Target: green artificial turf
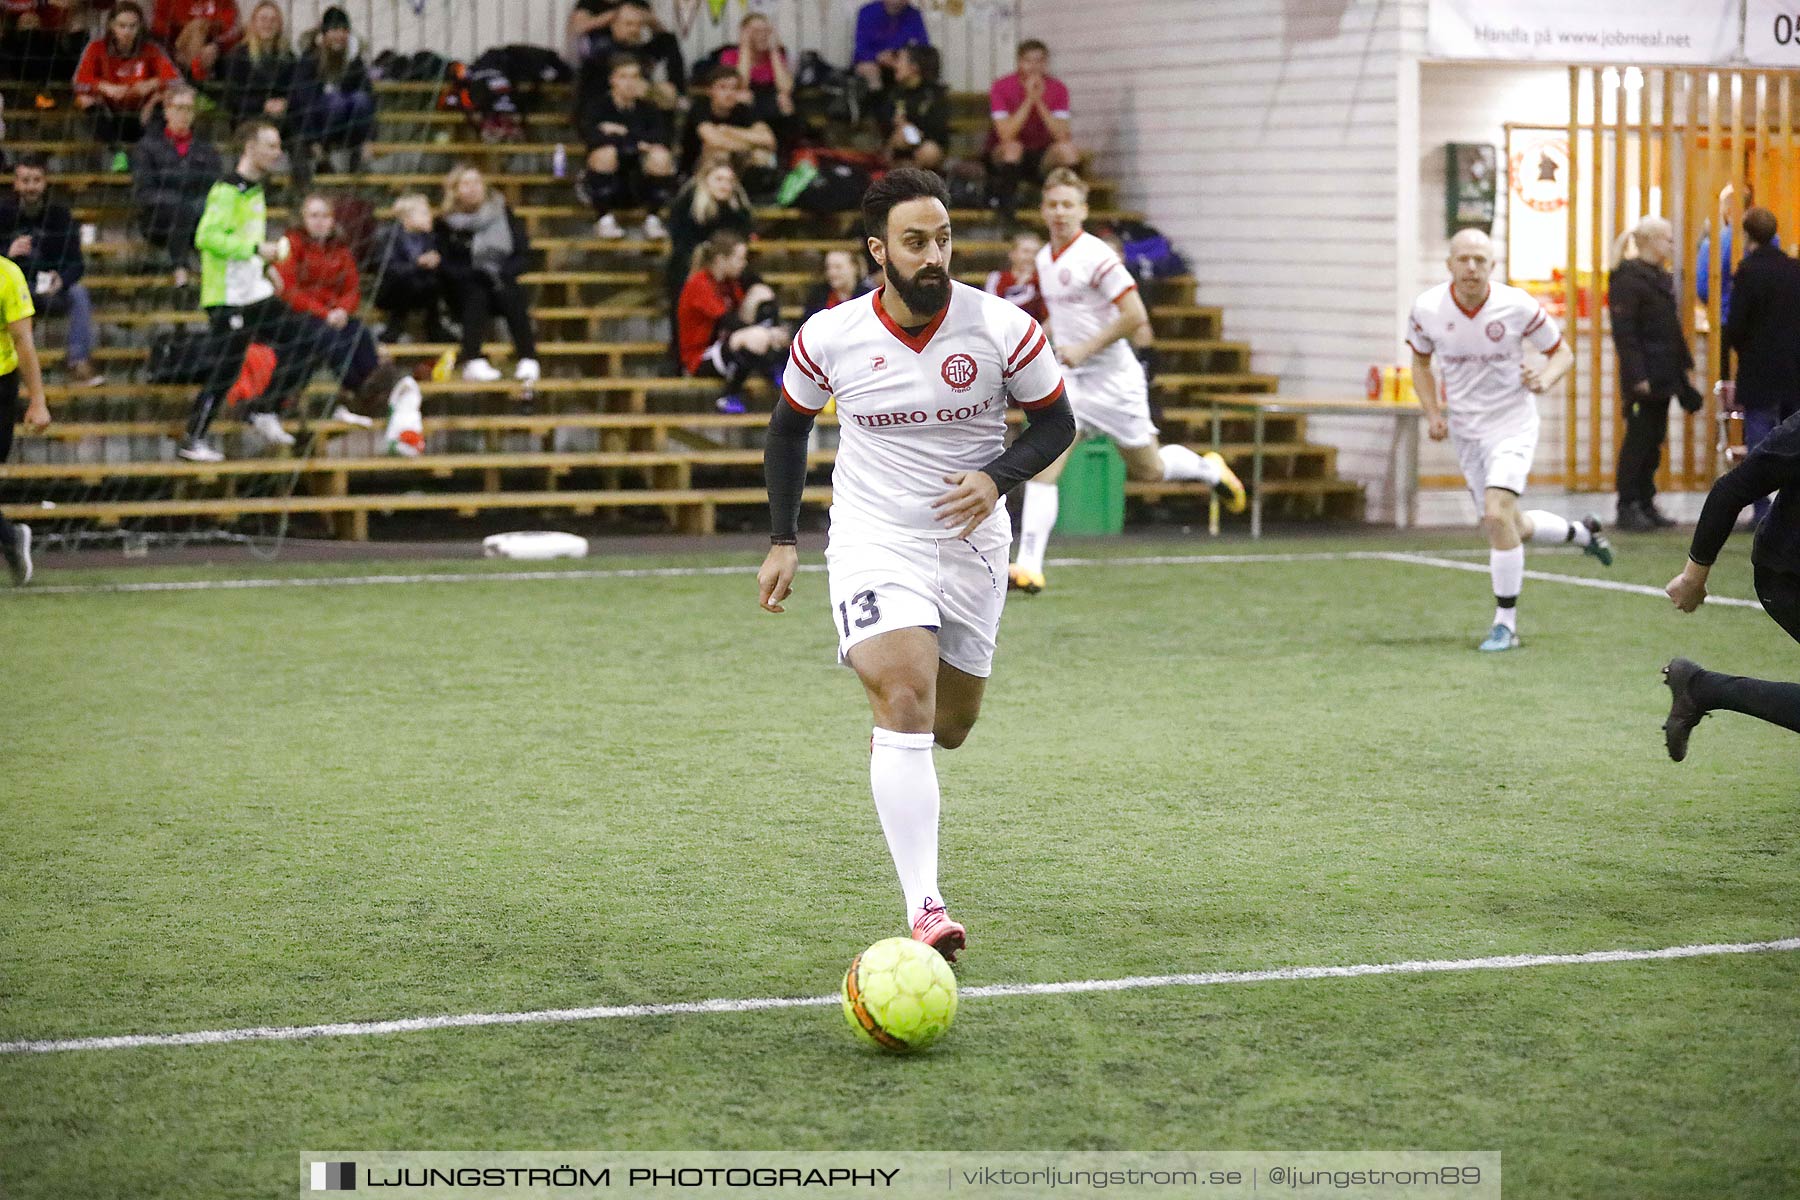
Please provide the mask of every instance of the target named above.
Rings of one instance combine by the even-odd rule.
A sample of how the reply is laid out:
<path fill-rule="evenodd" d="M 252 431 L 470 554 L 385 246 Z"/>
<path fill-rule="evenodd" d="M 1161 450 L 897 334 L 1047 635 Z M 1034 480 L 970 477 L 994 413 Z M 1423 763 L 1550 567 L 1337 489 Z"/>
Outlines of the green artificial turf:
<path fill-rule="evenodd" d="M 740 574 L 0 597 L 0 663 L 10 691 L 0 832 L 0 1040 L 373 1020 L 434 1014 L 828 993 L 856 950 L 901 930 L 900 898 L 867 789 L 868 713 L 854 676 L 835 665 L 822 575 L 805 575 L 785 617 L 756 610 L 750 558 L 653 559 L 655 565 L 742 566 Z M 1517 654 L 1475 654 L 1492 609 L 1485 575 L 1380 560 L 1052 567 L 1049 592 L 1010 600 L 986 713 L 966 748 L 941 753 L 943 888 L 971 935 L 964 985 L 1757 941 L 1800 933 L 1800 738 L 1727 713 L 1701 724 L 1685 765 L 1662 754 L 1660 664 L 1678 652 L 1723 669 L 1800 679 L 1800 650 L 1758 610 L 1717 608 L 1682 617 L 1660 598 L 1529 581 Z M 1360 1149 L 1501 1150 L 1508 1196 L 1795 1195 L 1800 1168 L 1800 954 L 1772 955 L 966 1000 L 954 1030 L 927 1056 L 888 1060 L 859 1046 L 830 1007 L 280 1042 L 0 1055 L 0 1193 L 8 1197 L 286 1196 L 302 1148 L 885 1148 Z M 1435 535 L 1241 543 L 1058 544 L 1084 556 L 1472 549 L 1470 537 Z M 209 569 L 43 573 L 41 584 L 494 570 L 466 563 L 286 567 L 234 560 Z M 1632 538 L 1612 572 L 1576 555 L 1533 554 L 1531 568 L 1659 586 L 1681 563 L 1680 539 Z M 1735 544 L 1713 577 L 1719 595 L 1750 595 L 1744 548 Z"/>

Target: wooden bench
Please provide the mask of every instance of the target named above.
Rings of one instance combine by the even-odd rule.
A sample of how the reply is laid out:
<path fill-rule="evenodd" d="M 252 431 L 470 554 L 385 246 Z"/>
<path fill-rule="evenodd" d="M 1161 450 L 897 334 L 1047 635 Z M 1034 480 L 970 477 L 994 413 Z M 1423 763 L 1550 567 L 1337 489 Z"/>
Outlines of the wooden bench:
<path fill-rule="evenodd" d="M 3 505 L 0 509 L 9 519 L 31 521 L 90 521 L 108 528 L 131 519 L 155 520 L 188 517 L 208 517 L 228 521 L 239 517 L 314 514 L 348 518 L 340 527 L 340 536 L 366 541 L 369 515 L 442 510 L 470 518 L 495 510 L 560 510 L 584 517 L 602 509 L 653 508 L 664 510 L 677 532 L 696 535 L 713 534 L 719 506 L 766 506 L 768 494 L 761 488 L 676 489 L 472 493 L 320 494 L 256 497 L 212 497 L 75 502 L 47 507 L 37 504 Z M 803 503 L 822 505 L 830 503 L 829 487 L 808 487 L 803 494 Z"/>

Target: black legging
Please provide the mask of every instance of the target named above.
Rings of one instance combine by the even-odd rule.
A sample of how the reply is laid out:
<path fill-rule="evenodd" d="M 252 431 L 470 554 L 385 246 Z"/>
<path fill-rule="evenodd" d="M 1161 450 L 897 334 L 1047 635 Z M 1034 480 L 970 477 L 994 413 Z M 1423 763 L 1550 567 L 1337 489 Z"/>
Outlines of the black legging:
<path fill-rule="evenodd" d="M 1692 698 L 1705 711 L 1721 710 L 1739 712 L 1800 733 L 1800 684 L 1726 675 L 1702 669 L 1695 674 L 1690 687 Z M 1800 576 L 1758 565 L 1754 572 L 1755 590 L 1765 610 L 1796 642 L 1800 642 Z"/>
<path fill-rule="evenodd" d="M 317 319 L 289 308 L 278 298 L 270 297 L 246 307 L 216 306 L 206 309 L 210 329 L 204 352 L 209 358 L 207 380 L 197 396 L 187 426 L 187 437 L 196 440 L 204 436 L 217 410 L 240 373 L 248 346 L 253 340 L 269 346 L 277 356 L 277 366 L 262 399 L 252 404 L 249 411 L 273 411 L 280 399 L 298 390 L 309 380 L 318 364 L 318 355 L 329 342 L 334 331 Z"/>
<path fill-rule="evenodd" d="M 1669 397 L 1647 397 L 1631 396 L 1624 402 L 1625 432 L 1617 462 L 1617 494 L 1620 508 L 1633 505 L 1650 506 L 1656 494 L 1655 477 L 1661 458 L 1667 429 Z"/>
<path fill-rule="evenodd" d="M 393 341 L 404 330 L 414 312 L 421 312 L 425 317 L 425 336 L 432 341 L 446 340 L 448 335 L 442 323 L 441 286 L 435 272 L 423 271 L 383 279 L 376 293 L 374 305 L 386 315 L 387 325 L 382 340 Z"/>
<path fill-rule="evenodd" d="M 20 385 L 19 370 L 15 369 L 0 377 L 0 467 L 4 466 L 9 458 L 14 436 L 14 427 L 21 414 L 18 408 Z M 0 514 L 0 539 L 10 545 L 15 535 L 12 523 Z"/>
<path fill-rule="evenodd" d="M 505 320 L 519 357 L 536 359 L 537 349 L 523 288 L 514 280 L 496 280 L 480 271 L 445 280 L 452 305 L 460 310 L 462 326 L 461 354 L 464 362 L 483 357 L 482 344 L 496 310 Z"/>
<path fill-rule="evenodd" d="M 171 205 L 147 205 L 140 208 L 137 215 L 139 228 L 148 243 L 168 252 L 176 265 L 192 269 L 199 265 L 194 242 L 194 236 L 202 212 L 200 204 L 175 204 Z"/>

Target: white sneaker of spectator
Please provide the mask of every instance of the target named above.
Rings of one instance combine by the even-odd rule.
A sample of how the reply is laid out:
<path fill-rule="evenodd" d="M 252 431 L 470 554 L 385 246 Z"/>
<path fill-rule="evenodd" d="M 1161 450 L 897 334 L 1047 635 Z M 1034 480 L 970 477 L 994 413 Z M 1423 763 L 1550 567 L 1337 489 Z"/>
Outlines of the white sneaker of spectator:
<path fill-rule="evenodd" d="M 624 237 L 624 232 L 617 219 L 614 215 L 609 213 L 603 216 L 596 222 L 595 231 L 597 237 L 603 239 L 619 239 Z"/>
<path fill-rule="evenodd" d="M 503 378 L 502 373 L 484 358 L 476 358 L 465 363 L 462 370 L 462 380 L 470 382 L 495 382 Z"/>
<path fill-rule="evenodd" d="M 224 454 L 203 440 L 185 439 L 178 445 L 177 456 L 186 461 L 206 463 L 217 463 L 225 460 Z"/>
<path fill-rule="evenodd" d="M 334 409 L 331 415 L 331 420 L 362 428 L 372 428 L 374 423 L 371 418 L 355 413 L 340 403 Z"/>
<path fill-rule="evenodd" d="M 253 430 L 267 442 L 273 445 L 285 447 L 294 446 L 296 438 L 285 430 L 278 415 L 270 412 L 258 412 L 252 416 L 250 423 Z"/>
<path fill-rule="evenodd" d="M 540 377 L 540 367 L 538 361 L 532 358 L 521 358 L 516 365 L 514 373 L 514 380 L 528 384 L 537 382 Z"/>
<path fill-rule="evenodd" d="M 652 240 L 659 240 L 667 237 L 667 230 L 664 224 L 656 214 L 652 213 L 646 216 L 642 229 L 644 238 Z"/>

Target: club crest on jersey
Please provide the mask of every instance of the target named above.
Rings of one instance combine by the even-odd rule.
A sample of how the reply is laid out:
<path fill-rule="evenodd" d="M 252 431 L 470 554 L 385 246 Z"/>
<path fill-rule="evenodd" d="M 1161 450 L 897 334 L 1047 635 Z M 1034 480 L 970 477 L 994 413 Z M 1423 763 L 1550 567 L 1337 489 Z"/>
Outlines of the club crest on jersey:
<path fill-rule="evenodd" d="M 944 360 L 941 371 L 942 379 L 957 393 L 968 391 L 976 380 L 978 369 L 975 360 L 967 354 L 957 353 Z"/>
<path fill-rule="evenodd" d="M 1072 275 L 1070 269 L 1066 267 L 1061 269 L 1059 277 L 1061 283 L 1067 285 L 1072 281 Z"/>
<path fill-rule="evenodd" d="M 870 371 L 873 372 L 884 370 L 887 364 L 885 356 L 881 355 L 875 355 L 871 357 Z"/>
<path fill-rule="evenodd" d="M 1505 327 L 1501 321 L 1492 321 L 1486 327 L 1485 332 L 1490 341 L 1499 342 L 1504 337 Z"/>

